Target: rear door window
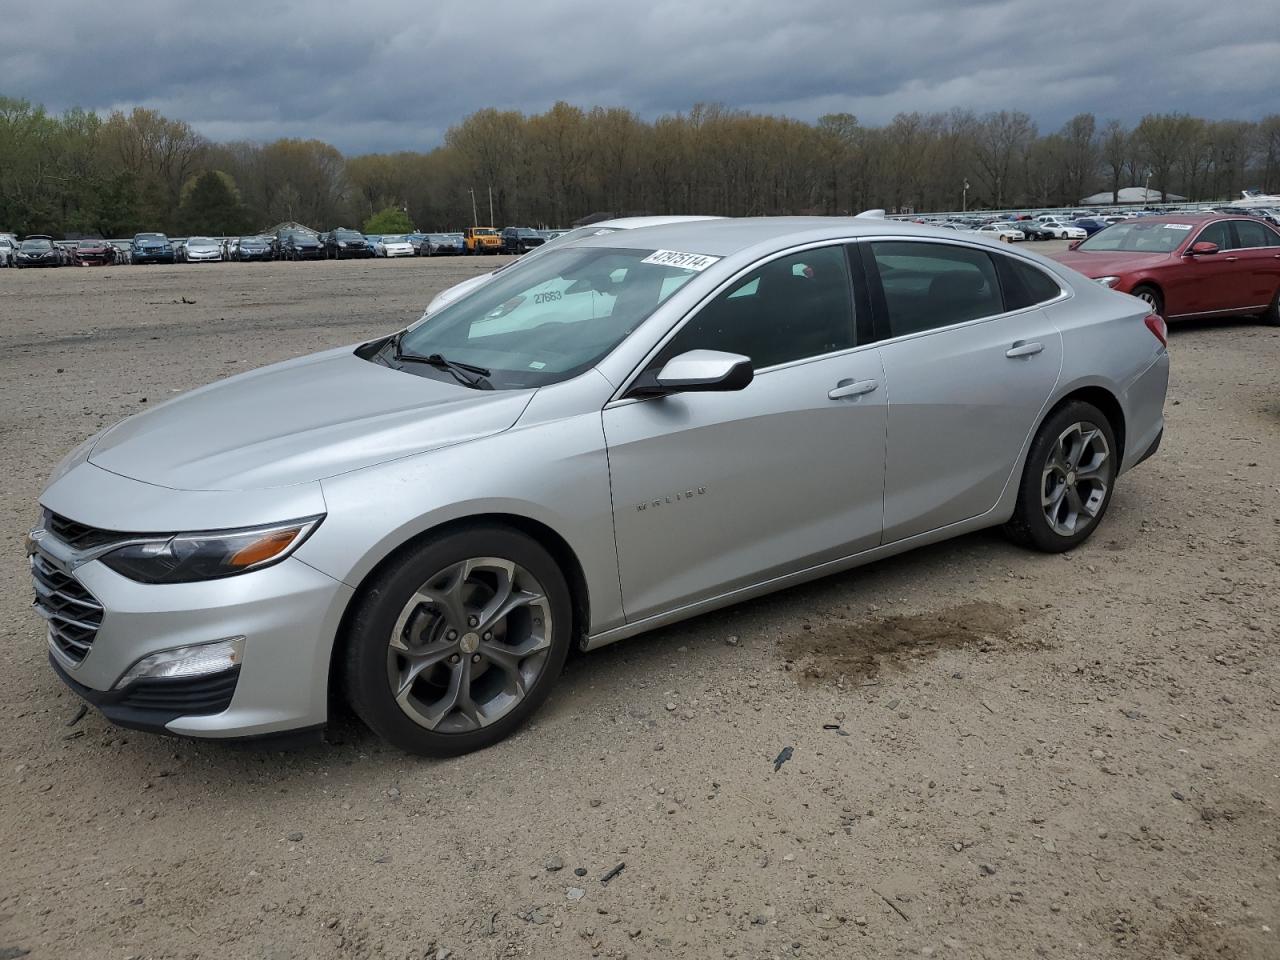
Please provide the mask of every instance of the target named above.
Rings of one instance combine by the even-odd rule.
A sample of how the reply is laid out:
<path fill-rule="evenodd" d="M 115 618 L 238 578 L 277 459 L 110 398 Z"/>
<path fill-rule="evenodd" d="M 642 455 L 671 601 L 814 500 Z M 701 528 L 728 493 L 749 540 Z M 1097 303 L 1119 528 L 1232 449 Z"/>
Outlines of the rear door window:
<path fill-rule="evenodd" d="M 991 255 L 985 251 L 955 245 L 908 241 L 879 241 L 871 243 L 871 250 L 879 275 L 887 312 L 888 336 L 895 337 L 935 329 L 999 314 L 1005 311 L 1000 285 Z"/>
<path fill-rule="evenodd" d="M 1233 221 L 1236 238 L 1235 248 L 1255 248 L 1280 246 L 1280 235 L 1266 225 L 1258 221 L 1246 220 Z"/>

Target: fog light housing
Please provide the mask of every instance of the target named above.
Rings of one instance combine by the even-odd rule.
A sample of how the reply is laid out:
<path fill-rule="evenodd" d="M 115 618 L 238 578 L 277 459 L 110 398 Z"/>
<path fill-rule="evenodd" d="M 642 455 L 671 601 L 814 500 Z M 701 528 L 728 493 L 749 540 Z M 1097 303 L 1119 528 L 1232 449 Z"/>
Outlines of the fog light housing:
<path fill-rule="evenodd" d="M 134 664 L 115 685 L 115 689 L 122 689 L 138 679 L 168 679 L 187 678 L 223 672 L 239 666 L 243 659 L 244 636 L 235 636 L 211 642 L 179 647 L 154 653 L 144 657 Z"/>

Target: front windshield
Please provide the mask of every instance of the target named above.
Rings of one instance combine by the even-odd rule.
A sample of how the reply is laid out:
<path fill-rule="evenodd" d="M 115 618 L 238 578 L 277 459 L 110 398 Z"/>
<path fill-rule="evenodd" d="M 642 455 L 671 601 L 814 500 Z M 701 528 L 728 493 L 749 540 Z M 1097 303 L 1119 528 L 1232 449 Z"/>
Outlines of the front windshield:
<path fill-rule="evenodd" d="M 47 240 L 25 240 L 19 248 L 25 252 L 41 252 L 46 251 L 52 248 L 52 243 Z"/>
<path fill-rule="evenodd" d="M 405 333 L 399 346 L 403 353 L 424 356 L 439 354 L 447 359 L 488 369 L 495 388 L 515 389 L 554 383 L 577 375 L 597 363 L 645 320 L 658 306 L 696 274 L 690 269 L 644 262 L 655 251 L 591 247 L 558 250 L 541 258 L 536 266 L 500 274 L 468 296 L 445 307 Z M 433 370 L 408 363 L 407 368 L 434 376 Z"/>
<path fill-rule="evenodd" d="M 162 241 L 166 239 L 163 234 L 148 234 L 147 233 L 136 235 L 135 240 L 142 241 Z"/>
<path fill-rule="evenodd" d="M 496 235 L 496 231 L 491 228 L 477 228 L 473 230 L 473 234 L 479 236 L 492 236 Z"/>
<path fill-rule="evenodd" d="M 205 245 L 212 244 L 215 242 L 209 238 L 203 237 L 192 237 L 187 240 L 188 245 Z"/>
<path fill-rule="evenodd" d="M 333 233 L 335 238 L 344 240 L 361 239 L 364 235 L 352 230 L 338 230 Z"/>
<path fill-rule="evenodd" d="M 1076 249 L 1087 252 L 1113 252 L 1170 253 L 1186 240 L 1193 226 L 1187 224 L 1153 222 L 1149 220 L 1127 220 L 1110 226 L 1096 233 Z"/>
<path fill-rule="evenodd" d="M 602 236 L 616 232 L 618 228 L 593 226 L 585 226 L 564 233 L 536 247 L 516 260 L 500 269 L 505 270 L 518 266 L 523 269 L 529 264 L 542 257 L 559 251 L 569 244 L 587 237 Z"/>
<path fill-rule="evenodd" d="M 406 243 L 408 241 L 406 236 L 386 236 L 382 238 L 384 243 Z"/>

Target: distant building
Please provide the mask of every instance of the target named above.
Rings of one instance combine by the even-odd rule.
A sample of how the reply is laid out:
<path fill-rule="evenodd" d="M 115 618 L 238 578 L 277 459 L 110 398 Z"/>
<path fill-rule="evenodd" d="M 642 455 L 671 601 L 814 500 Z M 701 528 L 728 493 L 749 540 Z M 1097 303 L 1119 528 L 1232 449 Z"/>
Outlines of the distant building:
<path fill-rule="evenodd" d="M 318 236 L 319 232 L 303 224 L 291 221 L 286 221 L 264 229 L 260 234 L 265 236 L 274 235 L 279 235 L 282 231 L 295 232 L 299 232 L 313 236 Z"/>
<path fill-rule="evenodd" d="M 1144 204 L 1155 203 L 1174 203 L 1187 202 L 1185 197 L 1170 193 L 1163 196 L 1159 190 L 1133 186 L 1119 189 L 1115 200 L 1111 191 L 1101 192 L 1082 199 L 1080 203 L 1084 205 Z"/>

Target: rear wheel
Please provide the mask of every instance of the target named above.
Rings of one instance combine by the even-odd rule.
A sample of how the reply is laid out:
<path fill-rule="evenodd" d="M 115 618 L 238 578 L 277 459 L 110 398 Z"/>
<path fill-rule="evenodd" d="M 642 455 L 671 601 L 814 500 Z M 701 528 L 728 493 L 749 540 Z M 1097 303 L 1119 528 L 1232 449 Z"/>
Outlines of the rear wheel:
<path fill-rule="evenodd" d="M 535 541 L 522 533 L 502 527 L 487 526 L 465 529 L 419 545 L 366 588 L 352 617 L 345 666 L 346 695 L 354 711 L 379 735 L 402 750 L 429 756 L 455 756 L 494 744 L 518 728 L 546 698 L 562 668 L 572 640 L 572 612 L 567 584 L 554 559 Z"/>
<path fill-rule="evenodd" d="M 1164 313 L 1163 299 L 1159 290 L 1152 286 L 1145 284 L 1137 285 L 1130 294 L 1146 302 L 1153 312 L 1163 317 Z"/>
<path fill-rule="evenodd" d="M 1119 464 L 1119 454 L 1112 425 L 1099 409 L 1082 401 L 1072 401 L 1048 418 L 1038 432 L 1029 451 L 1013 516 L 1005 526 L 1006 535 L 1019 544 L 1046 552 L 1066 552 L 1086 540 L 1101 522 L 1110 501 Z"/>
<path fill-rule="evenodd" d="M 1262 322 L 1268 325 L 1276 326 L 1280 326 L 1280 288 L 1273 297 L 1269 309 L 1261 315 Z"/>

